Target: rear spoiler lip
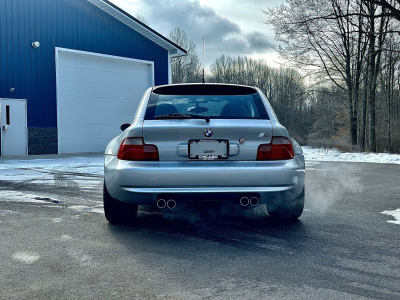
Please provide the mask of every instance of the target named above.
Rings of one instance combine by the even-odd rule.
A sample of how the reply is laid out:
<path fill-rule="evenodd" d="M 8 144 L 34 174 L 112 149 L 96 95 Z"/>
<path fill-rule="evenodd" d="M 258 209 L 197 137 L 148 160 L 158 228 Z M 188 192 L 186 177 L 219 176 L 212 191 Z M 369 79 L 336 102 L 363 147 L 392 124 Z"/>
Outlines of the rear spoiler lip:
<path fill-rule="evenodd" d="M 222 84 L 175 84 L 171 85 L 158 86 L 152 88 L 152 93 L 163 95 L 195 95 L 193 96 L 202 95 L 249 95 L 253 94 L 258 93 L 257 89 L 253 87 L 240 85 Z"/>

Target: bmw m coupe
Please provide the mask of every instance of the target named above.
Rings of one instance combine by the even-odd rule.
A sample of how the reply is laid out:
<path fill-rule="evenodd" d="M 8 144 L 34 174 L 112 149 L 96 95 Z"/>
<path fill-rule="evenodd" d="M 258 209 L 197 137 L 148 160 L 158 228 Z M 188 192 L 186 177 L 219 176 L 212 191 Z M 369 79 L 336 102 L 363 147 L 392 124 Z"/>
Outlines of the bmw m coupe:
<path fill-rule="evenodd" d="M 149 88 L 144 94 L 131 124 L 125 124 L 121 126 L 122 133 L 110 141 L 105 151 L 104 180 L 104 209 L 107 220 L 113 223 L 123 223 L 128 222 L 136 217 L 139 205 L 155 205 L 162 211 L 180 210 L 191 202 L 225 201 L 240 209 L 252 209 L 260 205 L 266 205 L 270 218 L 287 220 L 299 218 L 303 211 L 305 194 L 305 166 L 303 153 L 300 146 L 280 123 L 265 95 L 258 88 L 247 86 L 220 84 L 177 84 Z"/>

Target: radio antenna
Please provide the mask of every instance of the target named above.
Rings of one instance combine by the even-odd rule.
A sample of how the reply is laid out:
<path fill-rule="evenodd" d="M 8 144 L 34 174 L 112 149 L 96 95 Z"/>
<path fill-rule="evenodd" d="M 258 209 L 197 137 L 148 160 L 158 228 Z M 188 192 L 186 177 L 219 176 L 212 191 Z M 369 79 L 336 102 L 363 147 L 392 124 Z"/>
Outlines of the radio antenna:
<path fill-rule="evenodd" d="M 202 83 L 205 83 L 205 76 L 204 72 L 205 66 L 204 60 L 205 54 L 205 38 L 203 35 L 203 70 Z"/>

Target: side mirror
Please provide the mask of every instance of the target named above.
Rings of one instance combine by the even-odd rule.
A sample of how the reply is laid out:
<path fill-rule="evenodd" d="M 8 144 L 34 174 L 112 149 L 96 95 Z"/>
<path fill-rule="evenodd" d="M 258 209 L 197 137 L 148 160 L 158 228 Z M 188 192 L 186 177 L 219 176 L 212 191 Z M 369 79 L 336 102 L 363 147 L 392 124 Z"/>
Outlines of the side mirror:
<path fill-rule="evenodd" d="M 128 128 L 131 124 L 127 123 L 125 123 L 120 126 L 121 131 L 123 131 Z"/>

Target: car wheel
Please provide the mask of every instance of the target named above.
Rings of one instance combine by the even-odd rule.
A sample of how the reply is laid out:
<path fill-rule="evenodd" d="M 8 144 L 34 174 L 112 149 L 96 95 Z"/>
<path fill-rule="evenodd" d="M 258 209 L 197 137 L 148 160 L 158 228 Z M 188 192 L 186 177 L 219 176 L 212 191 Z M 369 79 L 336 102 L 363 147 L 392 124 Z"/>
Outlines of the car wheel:
<path fill-rule="evenodd" d="M 274 203 L 267 204 L 267 209 L 269 214 L 272 219 L 277 220 L 294 220 L 298 219 L 301 215 L 303 211 L 304 207 L 305 191 L 304 187 L 302 192 L 299 196 L 292 200 L 288 202 L 282 203 L 278 203 L 274 202 Z"/>
<path fill-rule="evenodd" d="M 131 223 L 136 218 L 138 209 L 138 205 L 128 204 L 130 203 L 125 203 L 111 197 L 108 191 L 104 181 L 103 188 L 103 200 L 105 216 L 108 221 L 112 223 L 119 224 L 124 224 Z"/>

